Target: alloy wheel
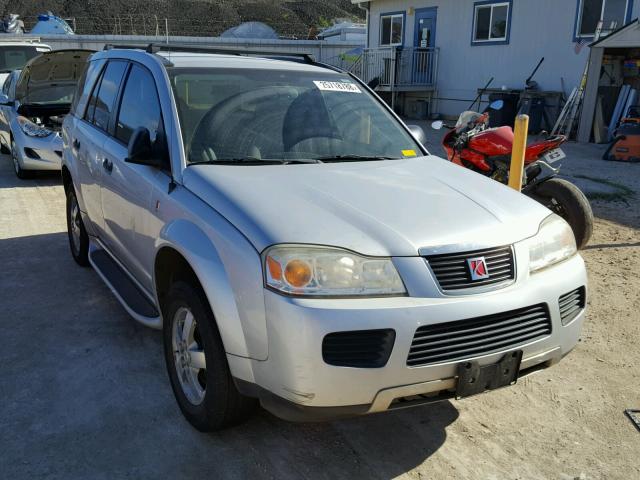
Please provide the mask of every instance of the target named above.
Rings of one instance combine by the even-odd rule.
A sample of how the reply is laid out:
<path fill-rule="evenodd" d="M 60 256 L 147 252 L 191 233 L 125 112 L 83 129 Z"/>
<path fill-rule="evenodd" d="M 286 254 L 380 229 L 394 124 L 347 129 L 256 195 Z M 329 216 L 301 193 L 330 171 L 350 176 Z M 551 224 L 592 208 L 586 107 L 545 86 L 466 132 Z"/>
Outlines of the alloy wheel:
<path fill-rule="evenodd" d="M 15 143 L 12 139 L 11 144 L 11 155 L 14 166 L 14 169 L 17 175 L 19 175 L 21 170 L 19 163 L 19 161 L 17 155 L 17 148 Z"/>
<path fill-rule="evenodd" d="M 191 404 L 198 405 L 203 401 L 206 391 L 206 364 L 205 355 L 196 319 L 190 309 L 186 307 L 181 307 L 176 311 L 172 324 L 172 339 L 173 357 L 175 368 L 183 393 Z"/>
<path fill-rule="evenodd" d="M 71 240 L 73 252 L 77 257 L 80 253 L 81 243 L 81 215 L 76 196 L 72 194 L 70 198 L 70 204 L 69 211 L 70 219 L 69 223 L 71 231 Z"/>

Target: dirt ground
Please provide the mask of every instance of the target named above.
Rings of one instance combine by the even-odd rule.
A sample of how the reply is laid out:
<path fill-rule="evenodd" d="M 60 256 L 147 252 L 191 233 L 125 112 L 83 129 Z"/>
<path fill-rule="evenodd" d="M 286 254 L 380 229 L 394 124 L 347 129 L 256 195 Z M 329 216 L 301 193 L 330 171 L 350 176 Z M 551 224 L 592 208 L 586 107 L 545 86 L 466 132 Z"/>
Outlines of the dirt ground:
<path fill-rule="evenodd" d="M 640 434 L 623 414 L 625 408 L 640 408 L 640 275 L 640 165 L 611 164 L 598 159 L 601 147 L 568 144 L 564 171 L 582 185 L 592 198 L 597 219 L 591 245 L 582 253 L 588 264 L 590 281 L 589 312 L 579 346 L 558 365 L 522 380 L 514 387 L 459 401 L 324 424 L 292 424 L 281 421 L 262 411 L 244 425 L 218 434 L 200 434 L 184 421 L 172 396 L 163 363 L 160 333 L 144 328 L 130 319 L 93 271 L 77 267 L 69 255 L 65 231 L 63 190 L 55 175 L 20 182 L 12 173 L 8 157 L 0 157 L 0 327 L 3 347 L 0 354 L 0 477 L 10 479 L 218 478 L 329 479 L 631 479 L 640 478 Z"/>

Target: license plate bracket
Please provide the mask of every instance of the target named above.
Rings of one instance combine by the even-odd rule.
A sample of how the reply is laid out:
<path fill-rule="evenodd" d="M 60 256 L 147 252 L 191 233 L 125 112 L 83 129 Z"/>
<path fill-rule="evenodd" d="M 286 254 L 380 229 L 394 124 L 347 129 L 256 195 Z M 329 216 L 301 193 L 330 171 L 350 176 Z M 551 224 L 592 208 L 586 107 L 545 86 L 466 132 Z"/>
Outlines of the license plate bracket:
<path fill-rule="evenodd" d="M 481 393 L 488 390 L 493 390 L 517 383 L 518 375 L 523 354 L 522 349 L 505 354 L 501 360 L 496 363 L 482 366 L 477 362 L 474 361 L 461 363 L 458 367 L 458 380 L 456 390 L 456 398 L 458 399 Z"/>
<path fill-rule="evenodd" d="M 550 164 L 552 164 L 566 158 L 566 154 L 564 152 L 561 148 L 557 148 L 548 152 L 543 156 L 546 162 Z"/>

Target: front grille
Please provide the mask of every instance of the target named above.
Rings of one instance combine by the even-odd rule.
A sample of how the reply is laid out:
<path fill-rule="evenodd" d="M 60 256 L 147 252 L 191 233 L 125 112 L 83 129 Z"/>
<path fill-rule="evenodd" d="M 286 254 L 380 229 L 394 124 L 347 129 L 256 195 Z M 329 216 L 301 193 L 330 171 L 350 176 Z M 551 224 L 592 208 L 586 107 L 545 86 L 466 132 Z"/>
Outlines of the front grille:
<path fill-rule="evenodd" d="M 336 366 L 363 368 L 379 368 L 385 366 L 391 353 L 395 339 L 395 331 L 391 329 L 380 329 L 376 330 L 368 330 L 337 332 L 326 335 L 323 340 L 322 351 L 324 361 L 328 364 Z"/>
<path fill-rule="evenodd" d="M 463 360 L 514 348 L 548 336 L 552 330 L 550 315 L 546 303 L 502 313 L 462 320 L 423 326 L 417 329 L 412 342 L 406 365 L 415 366 Z"/>
<path fill-rule="evenodd" d="M 449 291 L 491 285 L 515 279 L 515 267 L 513 250 L 511 246 L 494 248 L 461 253 L 429 256 L 426 258 L 442 290 Z M 467 260 L 483 256 L 486 263 L 488 278 L 477 280 L 472 280 Z"/>
<path fill-rule="evenodd" d="M 579 288 L 562 296 L 559 299 L 559 304 L 561 320 L 562 324 L 565 325 L 572 321 L 585 307 L 586 301 L 586 294 L 584 286 Z"/>

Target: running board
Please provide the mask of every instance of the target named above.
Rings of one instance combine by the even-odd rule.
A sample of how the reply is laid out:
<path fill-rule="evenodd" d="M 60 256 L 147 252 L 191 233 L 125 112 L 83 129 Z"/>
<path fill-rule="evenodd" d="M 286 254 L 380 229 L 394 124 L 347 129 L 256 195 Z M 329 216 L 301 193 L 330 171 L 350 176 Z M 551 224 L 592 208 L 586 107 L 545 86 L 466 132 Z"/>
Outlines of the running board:
<path fill-rule="evenodd" d="M 128 313 L 137 321 L 146 326 L 156 329 L 162 328 L 162 320 L 156 307 L 148 297 L 130 276 L 109 253 L 92 239 L 91 240 L 89 251 L 89 262 L 104 282 L 109 288 Z"/>

